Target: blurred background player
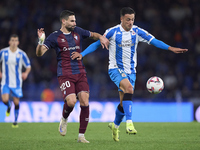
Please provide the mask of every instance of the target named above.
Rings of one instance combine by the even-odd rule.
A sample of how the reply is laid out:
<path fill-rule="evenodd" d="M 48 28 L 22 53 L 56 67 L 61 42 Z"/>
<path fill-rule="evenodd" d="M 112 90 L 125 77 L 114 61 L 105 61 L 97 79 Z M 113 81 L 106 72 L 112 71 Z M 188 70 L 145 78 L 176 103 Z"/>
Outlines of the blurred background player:
<path fill-rule="evenodd" d="M 81 109 L 80 116 L 80 126 L 79 131 L 78 142 L 85 143 L 90 143 L 85 138 L 84 134 L 86 130 L 88 124 L 89 118 L 89 87 L 86 75 L 85 67 L 83 65 L 82 61 L 72 60 L 71 57 L 72 52 L 82 52 L 82 42 L 84 38 L 90 37 L 94 39 L 100 39 L 102 46 L 107 48 L 109 43 L 108 39 L 97 33 L 88 31 L 76 26 L 76 21 L 74 12 L 69 11 L 67 10 L 63 10 L 60 15 L 61 29 L 50 34 L 44 42 L 44 33 L 43 29 L 38 30 L 38 35 L 39 41 L 38 45 L 36 49 L 36 55 L 41 56 L 49 49 L 53 48 L 56 50 L 57 58 L 57 74 L 60 87 L 63 97 L 65 103 L 64 103 L 62 116 L 59 127 L 59 131 L 62 136 L 65 136 L 67 131 L 67 120 L 74 107 L 78 97 L 80 104 Z"/>
<path fill-rule="evenodd" d="M 13 101 L 15 106 L 14 113 L 14 121 L 12 125 L 14 128 L 18 127 L 17 121 L 19 112 L 19 100 L 22 96 L 23 98 L 22 85 L 22 81 L 26 79 L 31 69 L 30 61 L 25 52 L 18 48 L 19 42 L 19 40 L 18 35 L 14 34 L 10 36 L 9 45 L 10 46 L 5 48 L 0 51 L 0 62 L 2 62 L 2 72 L 0 72 L 0 78 L 2 78 L 1 83 L 1 95 L 3 103 L 7 106 L 6 116 L 10 116 L 11 103 L 9 100 L 9 94 L 12 93 Z M 22 65 L 23 66 L 27 69 L 22 74 Z"/>
<path fill-rule="evenodd" d="M 116 114 L 114 122 L 109 124 L 110 129 L 111 128 L 114 141 L 119 141 L 119 132 L 118 128 L 124 116 L 126 116 L 126 132 L 129 134 L 136 134 L 137 132 L 133 125 L 132 118 L 132 98 L 134 91 L 136 76 L 137 54 L 137 46 L 139 42 L 145 42 L 153 45 L 159 48 L 172 51 L 175 53 L 182 53 L 187 51 L 187 49 L 176 48 L 168 45 L 157 39 L 146 31 L 134 25 L 133 25 L 135 17 L 135 12 L 132 8 L 128 7 L 123 7 L 120 12 L 120 16 L 121 24 L 115 26 L 111 28 L 107 29 L 104 35 L 110 41 L 109 46 L 109 68 L 108 72 L 111 79 L 117 86 L 119 91 L 120 103 L 116 109 Z M 98 41 L 91 45 L 80 54 L 73 51 L 72 59 L 80 60 L 86 55 L 94 51 L 100 46 L 100 42 Z"/>

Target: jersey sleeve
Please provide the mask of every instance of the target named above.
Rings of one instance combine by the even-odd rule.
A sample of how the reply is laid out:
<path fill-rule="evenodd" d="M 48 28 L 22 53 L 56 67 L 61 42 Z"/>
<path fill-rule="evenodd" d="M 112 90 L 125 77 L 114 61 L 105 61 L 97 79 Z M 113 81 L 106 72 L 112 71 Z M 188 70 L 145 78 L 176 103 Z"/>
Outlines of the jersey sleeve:
<path fill-rule="evenodd" d="M 110 39 L 113 35 L 115 31 L 114 29 L 107 29 L 103 35 L 104 36 L 108 39 Z"/>
<path fill-rule="evenodd" d="M 97 41 L 89 45 L 84 51 L 80 53 L 82 56 L 83 57 L 90 53 L 92 53 L 94 51 L 101 45 L 100 40 Z"/>
<path fill-rule="evenodd" d="M 145 42 L 149 44 L 150 44 L 151 40 L 155 38 L 154 36 L 149 33 L 145 30 L 140 28 L 138 28 L 138 33 L 139 39 L 138 37 L 139 42 Z"/>
<path fill-rule="evenodd" d="M 26 68 L 31 67 L 29 58 L 28 57 L 24 51 L 22 54 L 23 66 Z"/>
<path fill-rule="evenodd" d="M 55 39 L 55 34 L 53 33 L 51 33 L 46 39 L 43 45 L 48 49 L 54 48 L 56 44 Z"/>
<path fill-rule="evenodd" d="M 83 39 L 90 37 L 91 35 L 90 31 L 83 29 L 79 27 L 76 27 L 76 29 L 80 35 L 81 35 Z"/>

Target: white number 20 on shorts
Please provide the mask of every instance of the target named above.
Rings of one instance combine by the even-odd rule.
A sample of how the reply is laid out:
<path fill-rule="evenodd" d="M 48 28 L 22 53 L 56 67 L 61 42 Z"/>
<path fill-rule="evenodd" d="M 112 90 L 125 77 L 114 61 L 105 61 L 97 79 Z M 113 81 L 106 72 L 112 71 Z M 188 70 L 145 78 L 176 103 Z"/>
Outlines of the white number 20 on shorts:
<path fill-rule="evenodd" d="M 65 87 L 70 87 L 71 86 L 69 81 L 64 82 L 66 83 L 62 83 L 62 85 L 60 87 L 61 91 L 65 90 L 67 88 Z"/>

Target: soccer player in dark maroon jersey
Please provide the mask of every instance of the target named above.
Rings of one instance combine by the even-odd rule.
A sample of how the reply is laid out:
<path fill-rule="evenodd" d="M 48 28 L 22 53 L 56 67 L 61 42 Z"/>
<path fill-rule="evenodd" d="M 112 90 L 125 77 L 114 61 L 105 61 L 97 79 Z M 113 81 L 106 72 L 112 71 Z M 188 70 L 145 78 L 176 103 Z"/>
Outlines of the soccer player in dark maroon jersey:
<path fill-rule="evenodd" d="M 88 124 L 89 118 L 89 86 L 87 80 L 85 68 L 82 61 L 78 60 L 72 60 L 71 58 L 72 52 L 82 52 L 82 42 L 84 38 L 90 37 L 96 40 L 99 39 L 103 48 L 106 47 L 108 50 L 108 46 L 109 42 L 108 39 L 101 35 L 97 33 L 88 31 L 76 26 L 76 21 L 74 12 L 69 11 L 65 10 L 61 12 L 60 17 L 61 25 L 61 29 L 50 34 L 45 41 L 45 34 L 43 28 L 37 30 L 39 41 L 36 50 L 36 56 L 42 56 L 47 50 L 52 48 L 56 50 L 57 58 L 57 74 L 60 87 L 63 97 L 65 103 L 64 103 L 62 116 L 59 127 L 59 131 L 62 136 L 66 136 L 67 126 L 67 119 L 74 107 L 78 97 L 80 104 L 81 109 L 80 116 L 80 126 L 79 131 L 78 142 L 85 143 L 90 143 L 85 138 L 84 134 L 86 130 Z"/>

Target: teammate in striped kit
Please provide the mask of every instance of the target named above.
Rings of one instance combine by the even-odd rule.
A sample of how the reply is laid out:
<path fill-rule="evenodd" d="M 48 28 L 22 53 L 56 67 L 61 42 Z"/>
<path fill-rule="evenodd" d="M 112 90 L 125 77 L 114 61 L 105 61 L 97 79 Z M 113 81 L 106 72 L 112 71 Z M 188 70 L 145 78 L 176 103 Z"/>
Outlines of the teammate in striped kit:
<path fill-rule="evenodd" d="M 61 29 L 50 34 L 44 42 L 42 38 L 42 34 L 44 33 L 43 29 L 38 30 L 39 43 L 36 49 L 36 55 L 41 56 L 49 49 L 53 48 L 56 50 L 57 58 L 57 74 L 60 87 L 63 96 L 64 102 L 63 112 L 59 127 L 59 133 L 63 136 L 65 136 L 67 131 L 67 119 L 74 107 L 78 97 L 80 104 L 81 109 L 80 116 L 80 126 L 79 131 L 78 142 L 83 143 L 90 143 L 85 138 L 84 134 L 86 130 L 88 124 L 89 118 L 89 86 L 87 80 L 85 68 L 82 61 L 72 60 L 71 58 L 72 52 L 82 52 L 82 42 L 84 38 L 90 37 L 94 39 L 99 39 L 103 47 L 107 47 L 109 43 L 108 39 L 101 35 L 97 33 L 88 31 L 76 26 L 76 22 L 75 15 L 72 11 L 64 10 L 60 16 L 61 25 Z"/>
<path fill-rule="evenodd" d="M 30 61 L 25 52 L 18 48 L 19 40 L 18 36 L 14 34 L 10 36 L 9 45 L 9 47 L 5 48 L 0 51 L 0 62 L 2 62 L 2 74 L 0 71 L 0 78 L 2 78 L 1 83 L 1 95 L 3 103 L 7 106 L 6 116 L 10 115 L 11 104 L 9 100 L 9 95 L 11 91 L 13 97 L 13 101 L 15 105 L 14 115 L 15 117 L 14 123 L 12 125 L 13 129 L 14 128 L 18 127 L 17 121 L 19 112 L 19 99 L 23 96 L 22 87 L 22 81 L 26 79 L 31 69 Z M 27 69 L 22 74 L 22 65 L 23 66 Z"/>
<path fill-rule="evenodd" d="M 120 103 L 116 109 L 115 115 L 116 114 L 114 122 L 108 125 L 112 131 L 112 136 L 115 141 L 119 141 L 119 126 L 124 116 L 126 117 L 126 132 L 129 134 L 136 134 L 137 132 L 133 124 L 132 119 L 132 96 L 134 92 L 134 89 L 136 77 L 137 53 L 136 49 L 139 42 L 145 42 L 153 45 L 157 47 L 162 49 L 169 50 L 175 53 L 183 53 L 189 50 L 185 49 L 172 47 L 157 39 L 146 31 L 134 25 L 133 26 L 135 15 L 134 9 L 127 7 L 121 9 L 120 14 L 121 24 L 115 26 L 106 30 L 104 36 L 109 39 L 110 43 L 109 44 L 109 68 L 108 72 L 111 79 L 117 86 L 119 90 Z M 100 45 L 99 40 L 91 45 L 81 53 L 73 52 L 72 59 L 80 60 L 86 55 L 96 50 Z"/>

